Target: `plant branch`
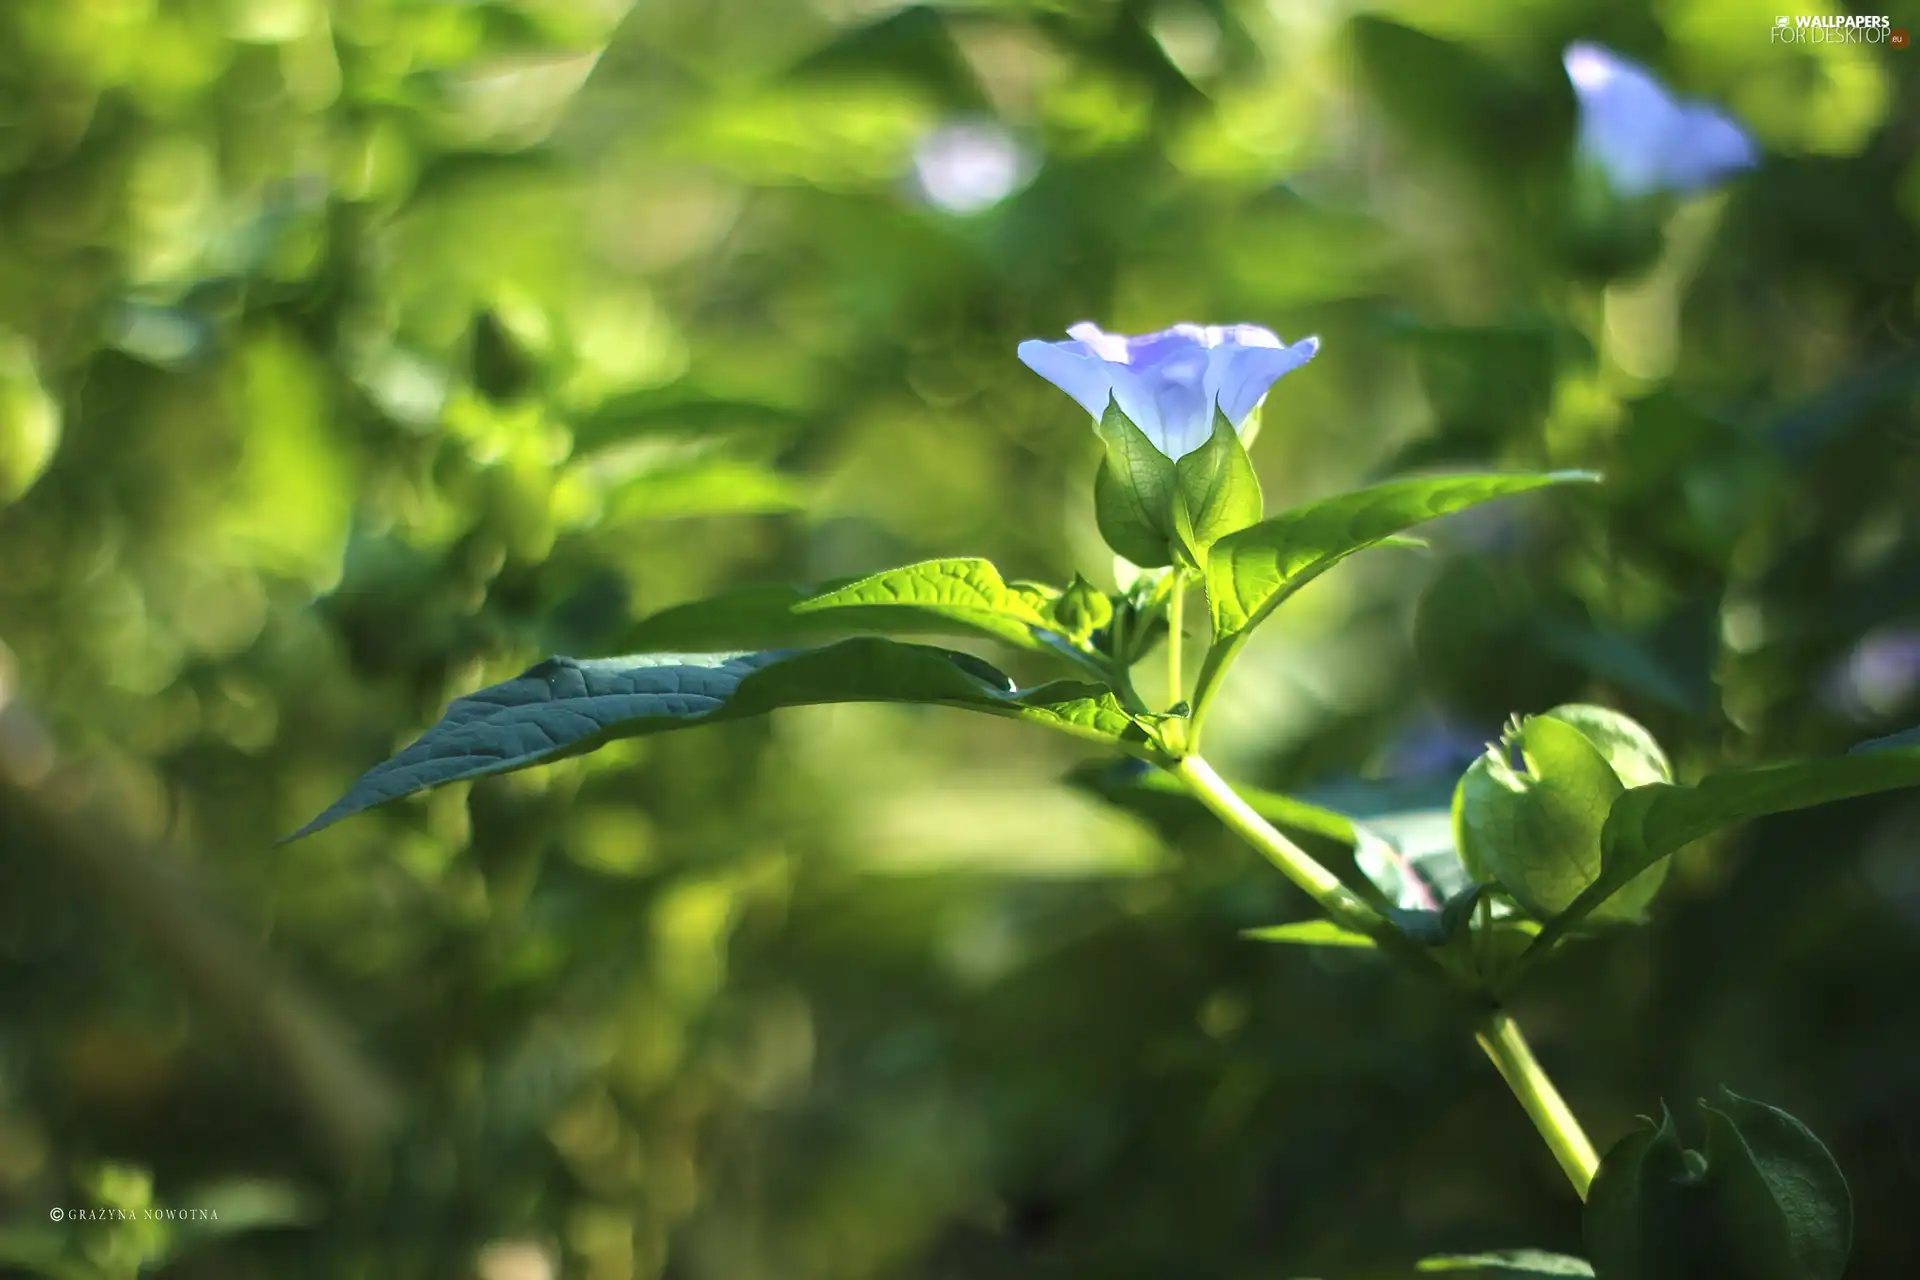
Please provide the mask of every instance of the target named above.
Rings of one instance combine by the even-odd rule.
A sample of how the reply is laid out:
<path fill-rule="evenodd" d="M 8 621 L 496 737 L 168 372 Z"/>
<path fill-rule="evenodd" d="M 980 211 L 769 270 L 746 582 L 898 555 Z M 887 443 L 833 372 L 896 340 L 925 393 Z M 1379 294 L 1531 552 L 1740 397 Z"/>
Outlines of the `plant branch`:
<path fill-rule="evenodd" d="M 1170 770 L 1194 797 L 1264 856 L 1339 924 L 1374 936 L 1386 921 L 1343 885 L 1339 879 L 1260 816 L 1199 755 L 1189 755 L 1177 761 Z"/>
<path fill-rule="evenodd" d="M 1517 1024 L 1506 1012 L 1495 1010 L 1476 1032 L 1476 1042 L 1500 1073 L 1581 1198 L 1585 1200 L 1600 1162 L 1594 1148 L 1576 1117 L 1533 1054 Z"/>

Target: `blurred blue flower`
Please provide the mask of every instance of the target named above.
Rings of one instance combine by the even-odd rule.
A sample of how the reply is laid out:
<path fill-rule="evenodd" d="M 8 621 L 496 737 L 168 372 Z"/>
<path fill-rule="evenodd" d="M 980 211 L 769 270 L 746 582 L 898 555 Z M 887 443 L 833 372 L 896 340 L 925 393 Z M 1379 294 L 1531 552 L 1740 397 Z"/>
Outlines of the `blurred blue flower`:
<path fill-rule="evenodd" d="M 1476 729 L 1438 713 L 1429 712 L 1421 716 L 1388 745 L 1381 772 L 1384 777 L 1413 779 L 1437 777 L 1456 779 L 1500 736 L 1498 729 Z"/>
<path fill-rule="evenodd" d="M 1157 333 L 1135 337 L 1105 333 L 1089 321 L 1069 328 L 1071 340 L 1060 342 L 1029 340 L 1020 344 L 1018 354 L 1023 363 L 1068 394 L 1097 419 L 1104 414 L 1111 400 L 1168 458 L 1177 459 L 1201 446 L 1211 435 L 1216 405 L 1237 432 L 1276 380 L 1314 358 L 1320 343 L 1316 336 L 1288 345 L 1267 329 L 1252 325 L 1204 326 L 1182 323 Z"/>
<path fill-rule="evenodd" d="M 1901 712 L 1920 691 L 1920 629 L 1892 629 L 1876 632 L 1862 639 L 1828 676 L 1823 691 L 1828 705 L 1857 720 L 1870 721 Z"/>
<path fill-rule="evenodd" d="M 1009 132 L 992 123 L 976 122 L 945 125 L 926 134 L 916 147 L 913 164 L 916 183 L 923 198 L 945 212 L 964 215 L 982 212 L 999 203 L 1030 178 L 1032 166 L 1028 156 Z"/>
<path fill-rule="evenodd" d="M 1711 185 L 1759 163 L 1759 149 L 1752 139 L 1730 116 L 1706 104 L 1676 99 L 1647 69 L 1598 45 L 1577 42 L 1566 49 L 1563 62 L 1579 103 L 1579 151 L 1599 165 L 1618 193 L 1632 198 L 1658 192 L 1685 193 Z"/>

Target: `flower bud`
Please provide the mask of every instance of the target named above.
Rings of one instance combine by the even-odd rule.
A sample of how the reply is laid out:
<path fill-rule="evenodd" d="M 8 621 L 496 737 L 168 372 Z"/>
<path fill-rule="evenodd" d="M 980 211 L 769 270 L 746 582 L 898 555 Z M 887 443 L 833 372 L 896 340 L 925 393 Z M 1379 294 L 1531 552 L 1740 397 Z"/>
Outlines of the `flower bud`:
<path fill-rule="evenodd" d="M 1054 605 L 1055 617 L 1069 636 L 1077 641 L 1083 641 L 1111 621 L 1113 614 L 1112 603 L 1106 595 L 1098 590 L 1077 573 L 1074 580 Z"/>

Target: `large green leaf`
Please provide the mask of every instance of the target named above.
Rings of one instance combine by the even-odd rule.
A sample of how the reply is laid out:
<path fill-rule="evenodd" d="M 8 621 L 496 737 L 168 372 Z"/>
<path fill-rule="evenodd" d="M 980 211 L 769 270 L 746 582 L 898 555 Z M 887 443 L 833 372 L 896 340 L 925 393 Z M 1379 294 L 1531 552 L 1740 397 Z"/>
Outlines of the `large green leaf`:
<path fill-rule="evenodd" d="M 1194 689 L 1195 720 L 1201 720 L 1225 672 L 1254 629 L 1291 594 L 1351 554 L 1383 542 L 1421 522 L 1500 498 L 1555 484 L 1596 482 L 1599 478 L 1588 471 L 1498 475 L 1462 475 L 1392 481 L 1294 509 L 1224 537 L 1210 549 L 1204 577 L 1215 636 Z"/>
<path fill-rule="evenodd" d="M 402 752 L 365 773 L 340 800 L 288 839 L 306 835 L 362 810 L 449 782 L 522 769 L 595 750 L 609 741 L 762 714 L 784 707 L 826 703 L 899 702 L 945 705 L 1030 721 L 1157 759 L 1144 731 L 1104 686 L 1063 681 L 1019 692 L 1003 674 L 969 654 L 875 638 L 859 638 L 812 650 L 730 654 L 657 654 L 593 660 L 551 657 L 511 680 L 457 699 L 434 727 Z"/>
<path fill-rule="evenodd" d="M 1602 868 L 1600 876 L 1567 909 L 1549 921 L 1530 951 L 1539 952 L 1549 947 L 1652 865 L 1717 829 L 1747 819 L 1920 784 L 1920 748 L 1910 747 L 1867 751 L 1833 759 L 1728 770 L 1690 785 L 1658 783 L 1627 790 L 1610 809 L 1602 835 Z"/>
<path fill-rule="evenodd" d="M 1586 1244 L 1601 1280 L 1687 1280 L 1698 1275 L 1737 1280 L 1839 1280 L 1846 1268 L 1853 1228 L 1851 1196 L 1845 1179 L 1826 1146 L 1802 1123 L 1782 1110 L 1722 1090 L 1716 1104 L 1699 1101 L 1708 1134 L 1705 1152 L 1683 1148 L 1672 1116 L 1663 1105 L 1661 1123 L 1625 1136 L 1605 1156 L 1590 1187 L 1582 1221 Z"/>
<path fill-rule="evenodd" d="M 1586 471 L 1530 474 L 1450 476 L 1396 480 L 1294 509 L 1223 538 L 1213 549 L 1205 579 L 1217 638 L 1235 638 L 1252 629 L 1289 595 L 1344 558 L 1422 522 L 1500 498 L 1555 484 L 1596 482 L 1599 477 Z"/>
<path fill-rule="evenodd" d="M 792 604 L 791 610 L 796 616 L 831 615 L 850 627 L 898 634 L 972 632 L 1028 649 L 1053 652 L 1070 643 L 1052 612 L 1057 593 L 1034 585 L 1006 583 L 992 562 L 975 557 L 932 560 L 891 569 Z"/>

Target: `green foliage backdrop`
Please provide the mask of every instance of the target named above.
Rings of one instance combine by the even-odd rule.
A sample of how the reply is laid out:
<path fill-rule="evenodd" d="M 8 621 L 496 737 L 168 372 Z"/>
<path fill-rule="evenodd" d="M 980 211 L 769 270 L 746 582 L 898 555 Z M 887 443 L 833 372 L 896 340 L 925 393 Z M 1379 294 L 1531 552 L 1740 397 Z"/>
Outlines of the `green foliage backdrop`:
<path fill-rule="evenodd" d="M 274 847 L 464 694 L 548 656 L 753 647 L 835 635 L 830 617 L 677 607 L 719 592 L 765 603 L 916 558 L 986 555 L 1013 577 L 1110 579 L 1089 496 L 1100 444 L 1084 418 L 1012 355 L 1086 317 L 1119 331 L 1248 320 L 1325 344 L 1268 409 L 1254 458 L 1273 510 L 1396 473 L 1449 465 L 1600 470 L 1603 487 L 1494 505 L 1327 574 L 1250 645 L 1211 749 L 1234 774 L 1423 838 L 1470 757 L 1507 716 L 1578 698 L 1619 706 L 1655 731 L 1684 781 L 1712 768 L 1838 753 L 1920 714 L 1920 155 L 1914 54 L 1881 46 L 1771 44 L 1772 9 L 1735 0 L 1474 2 L 679 0 L 7 0 L 0 25 L 0 1265 L 38 1276 L 800 1277 L 1405 1277 L 1422 1255 L 1528 1245 L 1579 1253 L 1579 1208 L 1495 1077 L 1447 1018 L 1364 954 L 1254 945 L 1239 932 L 1303 914 L 1297 895 L 1195 806 L 1121 784 L 1099 751 L 950 710 L 841 706 L 706 728 L 431 794 Z M 1901 794 L 1753 823 L 1682 854 L 1648 931 L 1620 935 L 1528 990 L 1521 1015 L 1603 1148 L 1665 1097 L 1678 1115 L 1719 1082 L 1787 1108 L 1828 1141 L 1854 1188 L 1857 1278 L 1920 1273 L 1910 1211 L 1920 1187 L 1920 807 Z M 1769 153 L 1759 172 L 1674 208 L 1597 204 L 1570 173 L 1574 110 L 1559 54 L 1575 38 L 1601 39 L 1742 116 Z M 913 177 L 930 130 L 996 121 L 1023 155 L 1014 191 L 988 209 L 944 210 Z M 53 1223 L 51 1207 L 217 1208 L 218 1222 Z"/>

